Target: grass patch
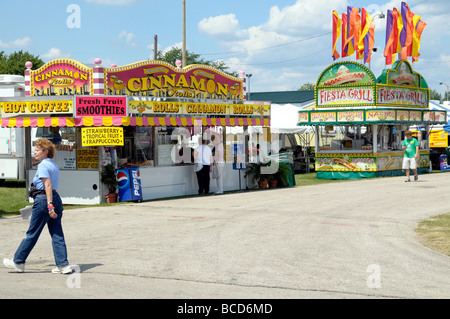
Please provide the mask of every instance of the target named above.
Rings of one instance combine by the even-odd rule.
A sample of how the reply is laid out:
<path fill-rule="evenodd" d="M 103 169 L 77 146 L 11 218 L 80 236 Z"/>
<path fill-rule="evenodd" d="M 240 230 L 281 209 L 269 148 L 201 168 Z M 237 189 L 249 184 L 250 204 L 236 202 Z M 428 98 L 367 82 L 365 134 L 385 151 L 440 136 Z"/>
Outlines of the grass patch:
<path fill-rule="evenodd" d="M 2 182 L 0 189 L 0 217 L 20 214 L 19 210 L 24 207 L 31 204 L 26 200 L 26 185 L 25 181 L 7 181 Z"/>
<path fill-rule="evenodd" d="M 355 181 L 354 179 L 352 180 L 337 180 L 319 179 L 316 177 L 316 173 L 312 173 L 300 174 L 295 174 L 295 179 L 296 185 L 294 186 L 305 186 L 323 184 L 332 183 L 336 183 L 348 181 Z"/>
<path fill-rule="evenodd" d="M 439 252 L 445 255 L 450 256 L 450 214 L 445 214 L 437 216 L 431 218 L 431 219 L 420 222 L 415 232 L 419 235 L 421 243 L 425 246 L 431 249 Z"/>
<path fill-rule="evenodd" d="M 0 185 L 0 217 L 2 217 L 20 214 L 19 210 L 24 207 L 31 204 L 26 201 L 26 182 L 24 181 L 7 180 Z M 329 183 L 341 182 L 344 180 L 332 180 L 316 179 L 316 173 L 309 173 L 307 174 L 296 174 L 295 177 L 296 186 L 304 186 Z M 64 209 L 74 209 L 86 207 L 97 206 L 101 207 L 107 205 L 120 205 L 128 202 L 119 202 L 121 203 L 109 204 L 104 203 L 95 205 L 64 205 Z M 176 198 L 190 197 L 188 196 L 180 196 Z M 165 198 L 163 200 L 173 199 L 171 198 Z M 232 193 L 231 191 L 226 193 Z"/>

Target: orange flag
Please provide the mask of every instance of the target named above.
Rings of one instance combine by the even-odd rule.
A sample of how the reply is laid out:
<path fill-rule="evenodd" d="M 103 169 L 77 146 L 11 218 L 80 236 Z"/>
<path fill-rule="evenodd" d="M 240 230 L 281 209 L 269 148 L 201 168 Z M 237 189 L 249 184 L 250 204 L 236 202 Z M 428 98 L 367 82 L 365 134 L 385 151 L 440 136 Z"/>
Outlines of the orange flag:
<path fill-rule="evenodd" d="M 342 57 L 346 57 L 348 56 L 347 53 L 348 47 L 347 40 L 348 36 L 347 31 L 347 15 L 344 13 L 343 12 L 341 21 L 342 23 L 342 32 L 341 43 L 342 41 L 341 47 L 341 51 Z"/>
<path fill-rule="evenodd" d="M 341 23 L 342 23 L 336 11 L 334 9 L 333 12 L 333 31 L 332 56 L 334 60 L 335 60 L 340 57 L 340 56 L 337 50 L 336 49 L 336 45 L 341 32 Z"/>
<path fill-rule="evenodd" d="M 421 35 L 426 26 L 426 24 L 424 21 L 420 20 L 420 16 L 415 15 L 413 19 L 414 23 L 413 37 L 412 50 L 411 54 L 413 58 L 413 62 L 417 61 L 420 54 L 419 52 L 420 46 Z"/>
<path fill-rule="evenodd" d="M 406 24 L 406 37 L 405 42 L 401 50 L 401 59 L 407 59 L 408 56 L 411 56 L 412 51 L 413 33 L 413 19 L 412 19 L 414 15 L 409 8 L 409 6 L 404 2 L 402 2 L 402 14 L 404 27 Z"/>

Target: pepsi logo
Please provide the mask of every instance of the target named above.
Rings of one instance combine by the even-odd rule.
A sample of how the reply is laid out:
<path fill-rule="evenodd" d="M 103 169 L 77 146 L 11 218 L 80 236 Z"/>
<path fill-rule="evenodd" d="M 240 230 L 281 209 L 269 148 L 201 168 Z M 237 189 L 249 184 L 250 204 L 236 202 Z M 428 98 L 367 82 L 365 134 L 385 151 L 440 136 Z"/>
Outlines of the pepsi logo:
<path fill-rule="evenodd" d="M 128 177 L 126 173 L 120 171 L 117 173 L 117 177 L 118 187 L 121 188 L 127 185 L 128 181 Z"/>

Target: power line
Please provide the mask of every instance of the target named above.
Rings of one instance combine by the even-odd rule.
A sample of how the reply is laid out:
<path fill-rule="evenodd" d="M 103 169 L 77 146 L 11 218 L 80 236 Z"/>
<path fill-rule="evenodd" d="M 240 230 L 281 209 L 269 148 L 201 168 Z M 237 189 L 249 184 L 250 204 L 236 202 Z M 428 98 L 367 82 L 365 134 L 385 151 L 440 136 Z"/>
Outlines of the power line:
<path fill-rule="evenodd" d="M 283 63 L 290 62 L 302 59 L 315 55 L 324 51 L 329 50 L 329 48 L 327 47 L 316 52 L 300 57 L 292 59 L 280 61 L 273 62 L 257 63 L 252 63 L 248 64 L 242 63 L 237 63 L 237 65 L 244 66 L 262 65 L 266 65 Z"/>
<path fill-rule="evenodd" d="M 321 34 L 317 35 L 307 38 L 297 40 L 281 44 L 261 48 L 244 50 L 240 51 L 219 52 L 213 53 L 202 53 L 198 55 L 236 55 L 243 54 L 251 52 L 266 50 L 283 46 L 290 45 L 290 44 L 302 42 L 321 37 L 327 35 L 331 34 L 333 32 L 328 32 Z"/>

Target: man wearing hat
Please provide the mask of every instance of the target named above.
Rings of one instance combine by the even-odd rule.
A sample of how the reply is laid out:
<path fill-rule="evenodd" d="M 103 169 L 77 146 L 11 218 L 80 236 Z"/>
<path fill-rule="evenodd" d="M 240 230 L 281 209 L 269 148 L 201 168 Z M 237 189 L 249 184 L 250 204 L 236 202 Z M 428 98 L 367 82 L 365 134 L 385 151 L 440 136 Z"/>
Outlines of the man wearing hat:
<path fill-rule="evenodd" d="M 403 161 L 403 165 L 402 167 L 406 173 L 406 178 L 405 182 L 410 182 L 410 169 L 412 169 L 414 173 L 414 180 L 417 181 L 418 179 L 417 166 L 417 162 L 419 154 L 419 144 L 417 139 L 413 138 L 411 131 L 407 130 L 405 133 L 405 139 L 402 144 L 402 149 L 405 150 Z"/>

